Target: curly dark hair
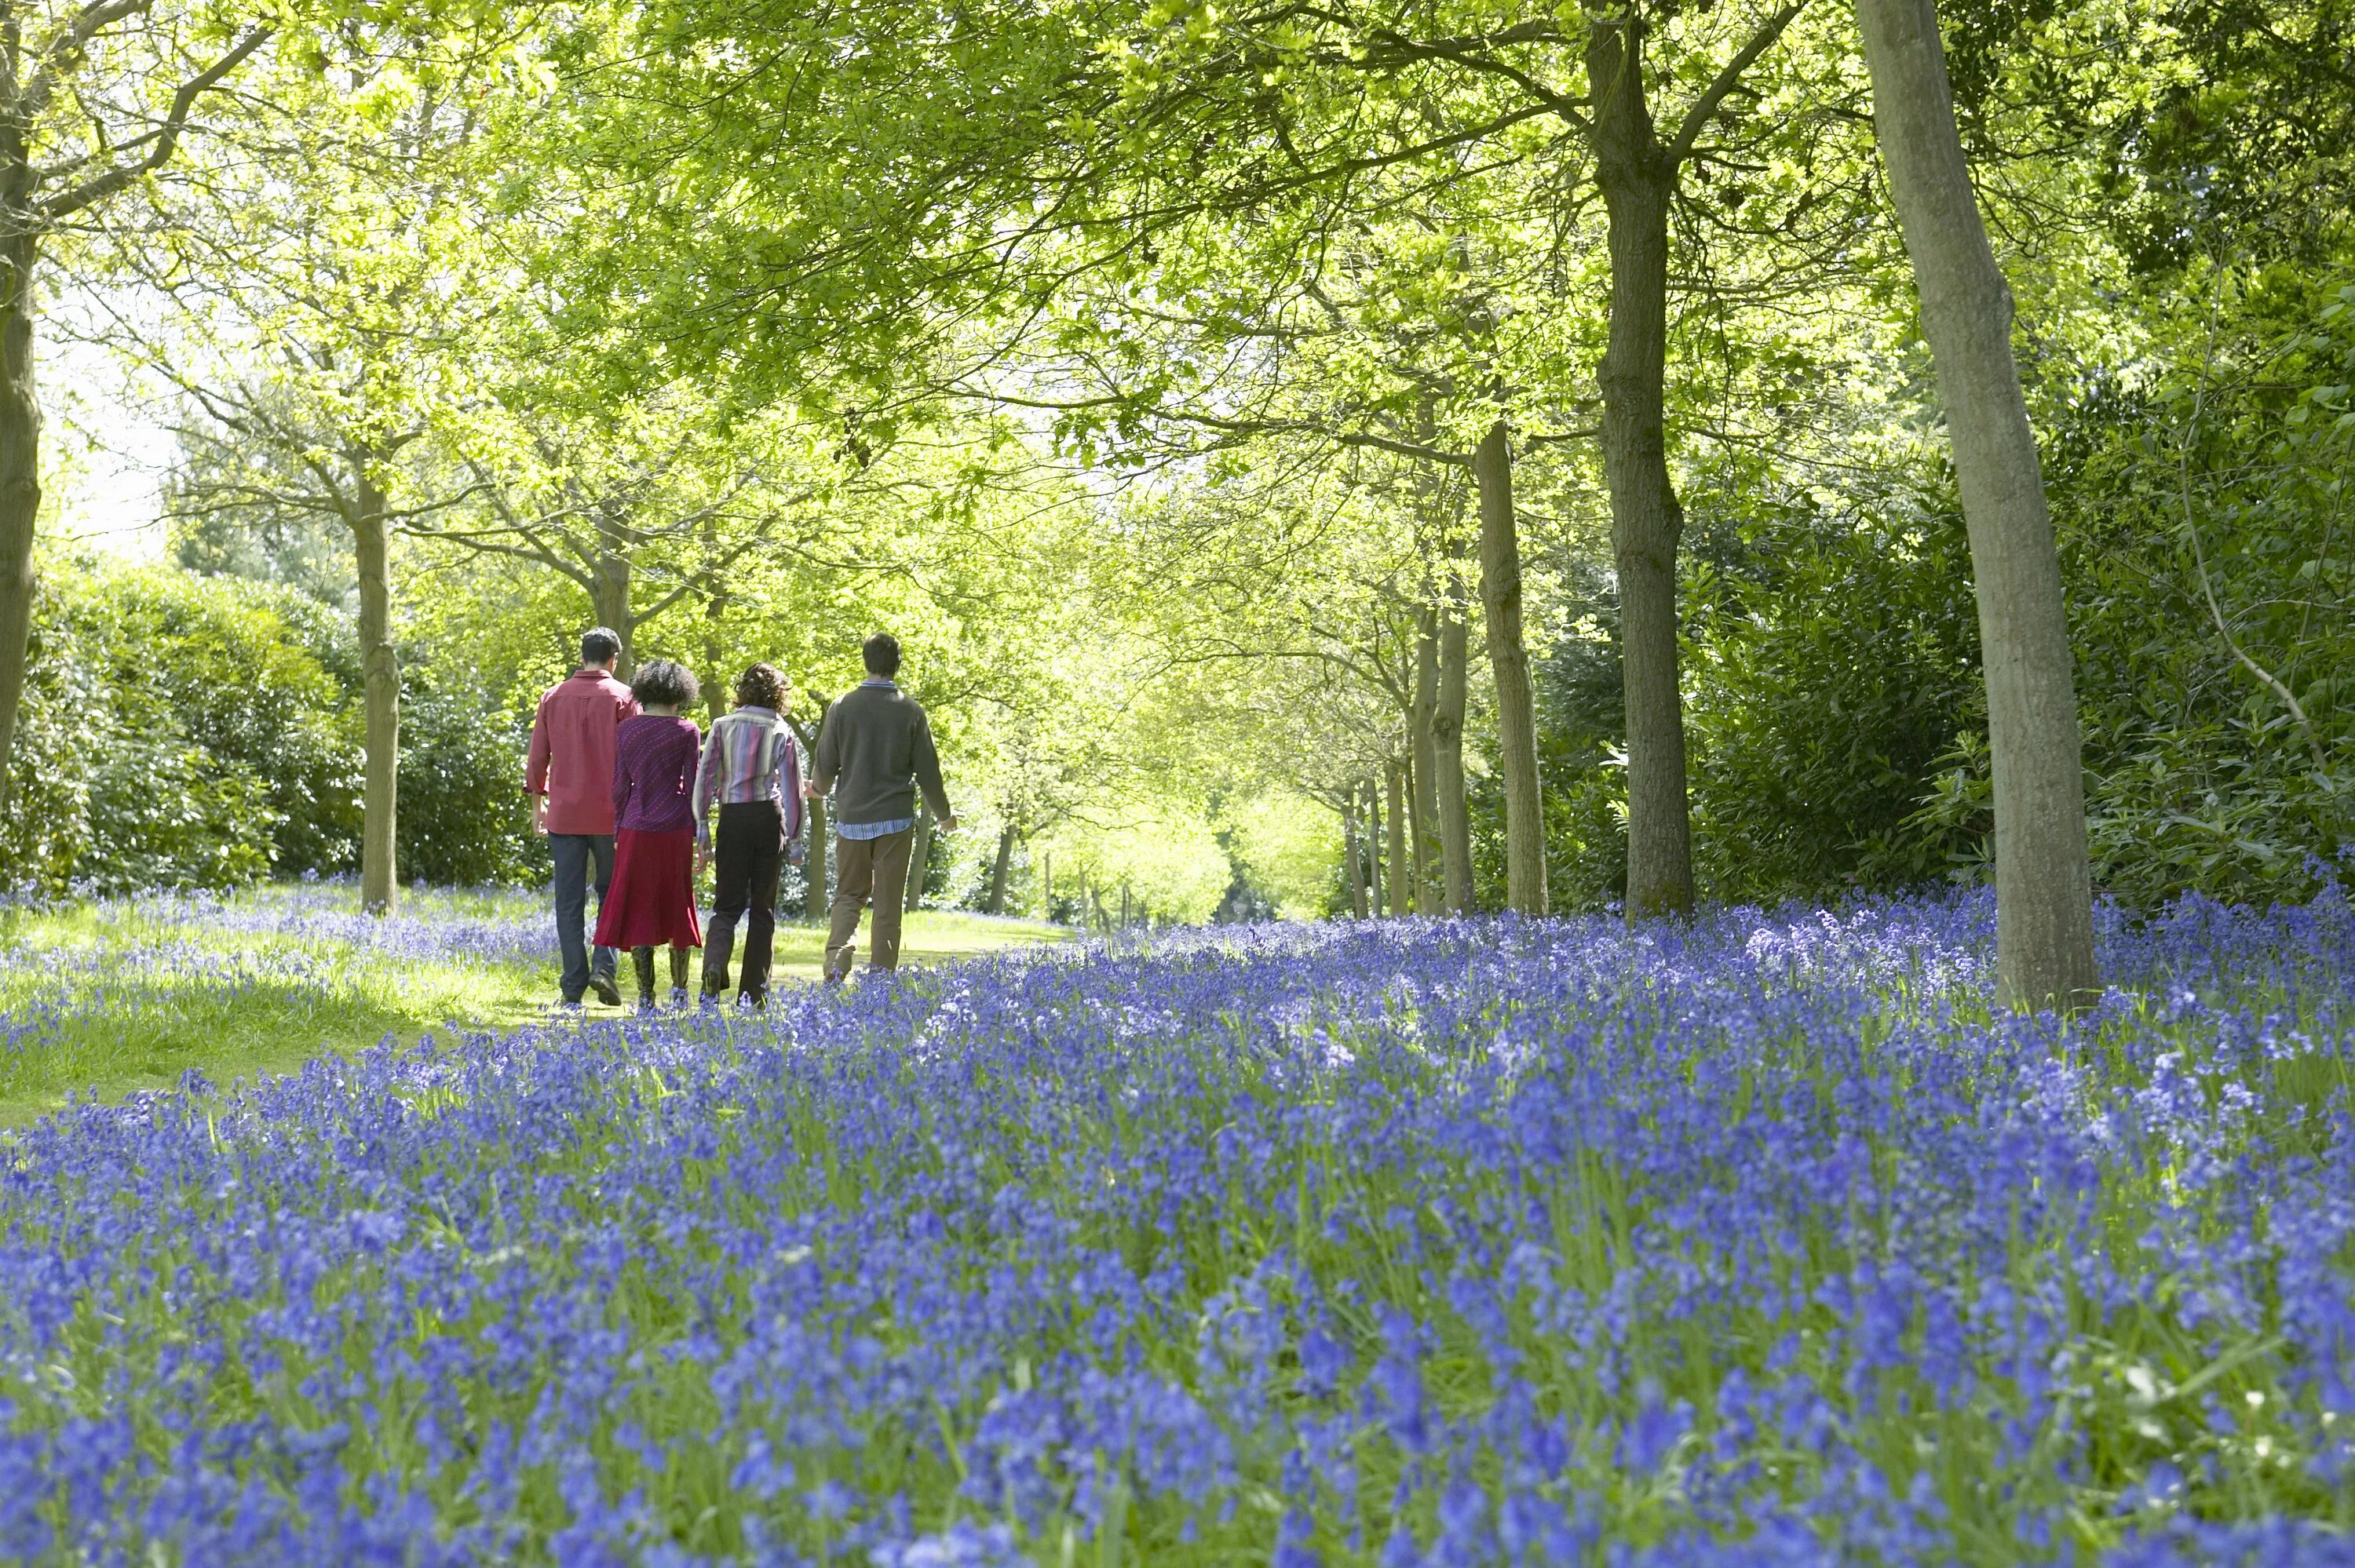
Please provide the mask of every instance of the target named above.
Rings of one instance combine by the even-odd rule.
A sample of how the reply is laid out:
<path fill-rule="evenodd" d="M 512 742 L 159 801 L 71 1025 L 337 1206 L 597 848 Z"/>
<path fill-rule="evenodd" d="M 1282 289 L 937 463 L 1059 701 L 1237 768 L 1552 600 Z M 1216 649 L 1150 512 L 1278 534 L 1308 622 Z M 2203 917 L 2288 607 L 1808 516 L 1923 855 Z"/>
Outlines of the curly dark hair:
<path fill-rule="evenodd" d="M 682 665 L 667 660 L 651 660 L 638 668 L 631 681 L 632 689 L 641 705 L 670 706 L 683 708 L 692 705 L 699 696 L 699 685 L 693 673 Z"/>
<path fill-rule="evenodd" d="M 735 701 L 739 706 L 755 706 L 783 712 L 785 703 L 785 687 L 783 676 L 776 668 L 766 662 L 756 662 L 743 672 L 735 684 Z"/>

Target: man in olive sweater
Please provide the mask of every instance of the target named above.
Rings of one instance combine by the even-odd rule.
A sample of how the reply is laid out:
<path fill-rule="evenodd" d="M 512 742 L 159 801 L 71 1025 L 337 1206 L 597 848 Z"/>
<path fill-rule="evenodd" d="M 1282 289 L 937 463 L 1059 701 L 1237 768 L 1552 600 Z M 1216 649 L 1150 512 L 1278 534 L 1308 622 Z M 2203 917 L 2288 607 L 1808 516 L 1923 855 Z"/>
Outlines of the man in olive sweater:
<path fill-rule="evenodd" d="M 916 813 L 919 787 L 943 832 L 954 832 L 958 822 L 946 797 L 937 754 L 923 709 L 894 683 L 901 655 L 896 638 L 879 632 L 862 645 L 867 679 L 827 709 L 816 744 L 805 796 L 835 795 L 837 888 L 826 955 L 826 980 L 830 985 L 847 979 L 859 916 L 872 895 L 869 972 L 895 969 Z"/>

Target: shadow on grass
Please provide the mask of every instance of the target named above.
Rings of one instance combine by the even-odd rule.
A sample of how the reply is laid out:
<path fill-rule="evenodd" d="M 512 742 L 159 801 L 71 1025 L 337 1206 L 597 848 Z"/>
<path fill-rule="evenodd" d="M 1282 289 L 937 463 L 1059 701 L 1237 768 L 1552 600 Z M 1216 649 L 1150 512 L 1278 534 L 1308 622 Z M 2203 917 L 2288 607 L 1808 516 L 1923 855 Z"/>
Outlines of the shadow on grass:
<path fill-rule="evenodd" d="M 192 1070 L 217 1086 L 291 1071 L 317 1057 L 366 1050 L 390 1035 L 406 1042 L 439 1029 L 503 1030 L 548 1018 L 558 998 L 553 962 L 485 959 L 466 950 L 469 934 L 453 925 L 448 951 L 381 950 L 336 936 L 254 930 L 251 909 L 215 928 L 193 920 L 112 919 L 103 907 L 13 920 L 0 938 L 0 1130 L 27 1125 L 79 1096 L 104 1100 L 178 1086 Z M 1031 923 L 923 911 L 908 919 L 902 965 L 937 964 L 1005 948 L 1062 939 L 1065 930 Z M 777 927 L 774 970 L 778 983 L 815 982 L 821 976 L 825 927 L 789 920 Z M 591 1003 L 590 1016 L 616 1016 L 616 1010 Z"/>

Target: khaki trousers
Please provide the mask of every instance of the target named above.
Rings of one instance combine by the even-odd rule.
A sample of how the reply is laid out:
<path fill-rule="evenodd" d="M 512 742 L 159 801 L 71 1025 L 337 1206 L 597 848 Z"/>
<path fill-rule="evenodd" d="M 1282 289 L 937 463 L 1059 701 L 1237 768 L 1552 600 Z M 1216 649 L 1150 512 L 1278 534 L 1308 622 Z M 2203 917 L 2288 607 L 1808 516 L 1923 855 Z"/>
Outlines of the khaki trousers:
<path fill-rule="evenodd" d="M 826 954 L 826 975 L 830 980 L 847 978 L 855 956 L 855 942 L 860 913 L 871 896 L 875 911 L 871 925 L 869 970 L 896 969 L 914 829 L 910 828 L 864 841 L 837 834 L 835 846 L 837 887 L 831 906 L 831 925 Z"/>

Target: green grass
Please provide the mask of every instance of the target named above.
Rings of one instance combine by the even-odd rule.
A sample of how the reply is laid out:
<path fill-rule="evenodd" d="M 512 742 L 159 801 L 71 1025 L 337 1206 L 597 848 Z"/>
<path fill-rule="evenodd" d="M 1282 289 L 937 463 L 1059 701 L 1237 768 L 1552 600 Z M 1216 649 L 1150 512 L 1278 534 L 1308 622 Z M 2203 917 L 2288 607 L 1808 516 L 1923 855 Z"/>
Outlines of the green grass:
<path fill-rule="evenodd" d="M 531 949 L 553 945 L 545 898 L 526 892 L 409 892 L 394 922 L 363 922 L 348 886 L 261 887 L 222 900 L 159 897 L 0 912 L 0 1128 L 16 1128 L 60 1107 L 76 1094 L 105 1100 L 176 1086 L 192 1070 L 218 1084 L 288 1071 L 317 1056 L 364 1049 L 390 1035 L 408 1041 L 435 1028 L 511 1028 L 547 1016 L 557 998 L 556 962 Z M 1069 934 L 1050 925 L 925 911 L 907 918 L 902 963 L 932 964 Z M 815 982 L 820 976 L 824 927 L 784 920 L 776 934 L 778 983 Z M 591 1001 L 591 1015 L 614 1012 Z"/>

